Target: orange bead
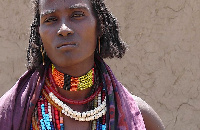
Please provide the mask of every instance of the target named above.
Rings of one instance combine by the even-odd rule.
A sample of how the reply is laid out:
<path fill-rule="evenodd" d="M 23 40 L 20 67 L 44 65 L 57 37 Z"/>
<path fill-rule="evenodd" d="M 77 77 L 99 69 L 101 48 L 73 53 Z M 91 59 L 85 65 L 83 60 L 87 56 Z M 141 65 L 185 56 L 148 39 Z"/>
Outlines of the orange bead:
<path fill-rule="evenodd" d="M 64 119 L 60 118 L 60 123 L 63 124 L 63 120 Z"/>

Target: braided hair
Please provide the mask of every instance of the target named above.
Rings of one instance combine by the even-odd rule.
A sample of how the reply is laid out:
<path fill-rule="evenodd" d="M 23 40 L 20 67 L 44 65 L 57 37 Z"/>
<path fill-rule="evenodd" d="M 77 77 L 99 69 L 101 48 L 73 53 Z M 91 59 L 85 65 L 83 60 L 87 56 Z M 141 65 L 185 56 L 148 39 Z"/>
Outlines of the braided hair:
<path fill-rule="evenodd" d="M 119 27 L 118 23 L 116 19 L 109 11 L 106 6 L 104 2 L 104 0 L 90 0 L 92 7 L 94 13 L 101 32 L 100 41 L 100 52 L 98 52 L 99 48 L 99 46 L 96 47 L 95 53 L 98 53 L 99 56 L 103 58 L 115 58 L 113 57 L 121 58 L 123 57 L 127 48 L 127 47 L 126 43 L 122 41 L 119 35 Z M 29 44 L 27 51 L 27 68 L 30 69 L 37 68 L 41 63 L 42 65 L 43 60 L 46 62 L 50 61 L 50 60 L 45 54 L 45 58 L 43 59 L 41 49 L 44 49 L 42 45 L 42 43 L 39 32 L 40 21 L 39 0 L 31 0 L 33 1 L 34 15 L 34 19 L 31 25 L 31 31 L 30 35 Z"/>

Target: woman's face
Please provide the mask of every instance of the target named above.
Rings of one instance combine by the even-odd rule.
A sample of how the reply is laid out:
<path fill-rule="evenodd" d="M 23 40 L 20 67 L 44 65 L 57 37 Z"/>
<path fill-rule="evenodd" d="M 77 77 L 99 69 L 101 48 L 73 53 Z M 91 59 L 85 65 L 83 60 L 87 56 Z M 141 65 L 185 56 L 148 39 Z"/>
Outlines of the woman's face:
<path fill-rule="evenodd" d="M 71 66 L 87 62 L 89 63 L 94 62 L 94 52 L 96 47 L 97 35 L 97 21 L 95 17 L 89 0 L 40 0 L 40 23 L 39 32 L 46 52 L 51 61 L 57 66 L 64 67 Z"/>

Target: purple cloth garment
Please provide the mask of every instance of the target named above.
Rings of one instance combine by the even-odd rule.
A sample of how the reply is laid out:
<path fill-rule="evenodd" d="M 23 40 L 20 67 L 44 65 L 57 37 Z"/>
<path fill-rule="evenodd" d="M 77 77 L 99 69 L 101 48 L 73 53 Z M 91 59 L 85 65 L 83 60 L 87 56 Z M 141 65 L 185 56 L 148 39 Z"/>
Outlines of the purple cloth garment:
<path fill-rule="evenodd" d="M 0 128 L 3 130 L 23 130 L 27 129 L 25 128 L 28 121 L 27 118 L 29 109 L 32 108 L 34 109 L 34 104 L 30 102 L 31 99 L 35 97 L 37 102 L 37 98 L 39 98 L 40 92 L 44 82 L 43 76 L 40 75 L 43 75 L 44 68 L 42 66 L 41 69 L 39 69 L 43 71 L 38 72 L 40 71 L 38 70 L 32 70 L 25 72 L 25 73 L 16 83 L 13 87 L 0 98 Z"/>
<path fill-rule="evenodd" d="M 39 69 L 27 71 L 17 82 L 11 89 L 0 98 L 0 128 L 3 130 L 28 130 L 30 126 L 32 114 L 36 103 L 41 93 L 41 90 L 44 84 L 46 74 L 46 70 L 49 68 L 41 66 Z M 108 111 L 107 112 L 107 124 L 109 130 L 117 129 L 122 130 L 126 129 L 131 130 L 146 130 L 141 113 L 133 98 L 133 96 L 129 93 L 125 87 L 124 87 L 117 81 L 109 67 L 104 63 L 102 59 L 97 58 L 99 62 L 106 72 L 107 73 L 102 73 L 103 77 L 104 77 L 107 88 L 107 95 L 108 99 L 107 104 Z"/>
<path fill-rule="evenodd" d="M 117 80 L 109 67 L 101 58 L 97 56 L 97 62 L 100 67 L 104 80 L 105 79 L 107 91 L 107 115 L 109 115 L 109 120 L 107 120 L 107 125 L 109 129 L 110 130 L 118 129 L 119 130 L 146 130 L 144 123 L 143 118 L 139 109 L 136 103 L 133 98 L 133 95 Z"/>

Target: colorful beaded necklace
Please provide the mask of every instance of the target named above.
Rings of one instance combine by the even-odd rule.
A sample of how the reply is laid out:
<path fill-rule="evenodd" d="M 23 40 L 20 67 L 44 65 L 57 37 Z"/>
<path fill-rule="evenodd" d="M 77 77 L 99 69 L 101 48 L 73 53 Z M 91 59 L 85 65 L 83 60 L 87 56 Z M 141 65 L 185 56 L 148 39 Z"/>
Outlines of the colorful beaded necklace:
<path fill-rule="evenodd" d="M 57 86 L 66 90 L 73 91 L 78 91 L 86 89 L 90 87 L 94 84 L 94 68 L 93 68 L 84 75 L 79 77 L 75 77 L 65 74 L 62 73 L 57 70 L 53 64 L 52 65 L 52 75 L 55 82 Z"/>
<path fill-rule="evenodd" d="M 44 88 L 42 91 L 42 94 L 39 99 L 36 106 L 35 111 L 32 116 L 32 120 L 31 129 L 36 130 L 64 130 L 64 125 L 63 116 L 65 115 L 79 121 L 91 121 L 91 126 L 92 130 L 106 130 L 106 102 L 105 89 L 100 86 L 93 86 L 94 88 L 97 87 L 97 88 L 93 94 L 91 95 L 86 99 L 82 101 L 74 101 L 70 99 L 67 99 L 61 96 L 57 91 L 55 82 L 53 80 L 53 75 L 50 73 L 52 72 L 50 69 L 49 73 L 49 77 L 46 77 Z M 83 113 L 72 110 L 68 105 L 64 103 L 81 105 L 82 104 L 87 104 L 87 105 L 91 104 L 90 107 L 90 111 L 82 112 Z"/>

